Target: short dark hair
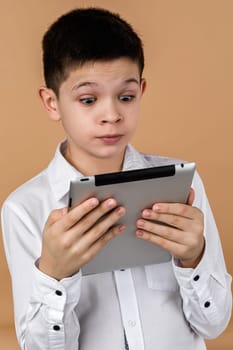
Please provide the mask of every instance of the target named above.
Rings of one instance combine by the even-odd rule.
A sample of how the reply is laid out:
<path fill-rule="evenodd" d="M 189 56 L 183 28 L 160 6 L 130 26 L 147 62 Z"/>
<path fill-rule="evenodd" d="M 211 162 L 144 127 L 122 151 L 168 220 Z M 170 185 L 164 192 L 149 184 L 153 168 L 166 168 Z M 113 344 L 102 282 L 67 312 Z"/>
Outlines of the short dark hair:
<path fill-rule="evenodd" d="M 99 8 L 85 8 L 73 10 L 62 16 L 55 22 L 50 27 L 44 35 L 42 44 L 43 48 L 43 55 L 44 75 L 46 86 L 52 89 L 58 97 L 61 83 L 65 81 L 71 69 L 82 65 L 87 62 L 103 61 L 126 57 L 130 58 L 138 64 L 140 76 L 142 75 L 144 64 L 144 57 L 142 41 L 133 29 L 131 25 L 124 20 L 118 15 L 107 10 Z"/>

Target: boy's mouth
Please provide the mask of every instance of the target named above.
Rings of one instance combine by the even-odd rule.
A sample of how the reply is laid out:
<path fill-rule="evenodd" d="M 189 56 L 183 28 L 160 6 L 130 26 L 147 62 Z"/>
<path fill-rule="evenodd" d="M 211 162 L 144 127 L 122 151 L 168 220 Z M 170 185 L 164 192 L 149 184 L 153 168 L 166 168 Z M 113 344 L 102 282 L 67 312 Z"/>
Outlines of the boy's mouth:
<path fill-rule="evenodd" d="M 111 135 L 112 134 L 108 134 L 106 135 L 105 135 L 98 137 L 103 143 L 108 144 L 113 144 L 117 143 L 121 139 L 123 135 L 119 134 L 115 134 Z"/>

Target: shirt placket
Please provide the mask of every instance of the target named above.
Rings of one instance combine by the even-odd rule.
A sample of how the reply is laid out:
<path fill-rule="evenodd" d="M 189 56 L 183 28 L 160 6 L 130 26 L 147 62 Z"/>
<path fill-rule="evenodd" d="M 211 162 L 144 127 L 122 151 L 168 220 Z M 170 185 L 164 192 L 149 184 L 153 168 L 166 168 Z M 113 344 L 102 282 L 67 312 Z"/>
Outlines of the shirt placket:
<path fill-rule="evenodd" d="M 46 306 L 47 304 L 46 311 L 46 315 L 48 322 L 48 336 L 49 346 L 52 349 L 60 350 L 64 350 L 65 335 L 64 324 L 63 325 L 64 310 L 66 302 L 66 293 L 64 289 L 60 286 L 60 288 L 55 290 L 44 297 L 44 302 Z"/>
<path fill-rule="evenodd" d="M 121 311 L 122 319 L 125 335 L 125 349 L 136 350 L 144 350 L 144 342 L 139 311 L 134 283 L 131 270 L 127 269 L 125 270 L 120 270 L 114 271 L 116 285 L 119 301 Z"/>

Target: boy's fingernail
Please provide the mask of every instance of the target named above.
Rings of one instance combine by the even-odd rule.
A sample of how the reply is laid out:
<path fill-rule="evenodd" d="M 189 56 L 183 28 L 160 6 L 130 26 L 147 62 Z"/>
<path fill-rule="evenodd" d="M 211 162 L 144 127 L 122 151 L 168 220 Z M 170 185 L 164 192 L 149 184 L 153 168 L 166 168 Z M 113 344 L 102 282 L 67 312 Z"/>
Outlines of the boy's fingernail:
<path fill-rule="evenodd" d="M 144 227 L 145 223 L 144 220 L 138 220 L 137 224 L 138 224 L 139 227 Z"/>
<path fill-rule="evenodd" d="M 107 206 L 110 208 L 113 208 L 116 204 L 114 200 L 113 199 L 109 199 L 107 202 Z"/>
<path fill-rule="evenodd" d="M 61 214 L 64 215 L 68 212 L 68 211 L 67 207 L 61 209 Z"/>
<path fill-rule="evenodd" d="M 123 223 L 122 225 L 120 225 L 118 229 L 120 233 L 121 232 L 124 231 L 126 227 Z"/>
<path fill-rule="evenodd" d="M 158 211 L 162 208 L 161 207 L 159 204 L 154 204 L 153 206 L 153 210 Z"/>
<path fill-rule="evenodd" d="M 124 208 L 121 207 L 117 209 L 117 213 L 119 216 L 123 216 L 125 213 L 125 212 Z"/>
<path fill-rule="evenodd" d="M 143 231 L 139 230 L 136 231 L 136 236 L 140 238 L 141 237 L 143 236 Z"/>
<path fill-rule="evenodd" d="M 97 198 L 93 198 L 89 200 L 91 201 L 89 203 L 91 207 L 93 207 L 97 205 L 98 203 L 98 199 Z"/>
<path fill-rule="evenodd" d="M 150 217 L 151 215 L 151 211 L 147 210 L 144 210 L 143 212 L 143 216 L 146 217 Z"/>

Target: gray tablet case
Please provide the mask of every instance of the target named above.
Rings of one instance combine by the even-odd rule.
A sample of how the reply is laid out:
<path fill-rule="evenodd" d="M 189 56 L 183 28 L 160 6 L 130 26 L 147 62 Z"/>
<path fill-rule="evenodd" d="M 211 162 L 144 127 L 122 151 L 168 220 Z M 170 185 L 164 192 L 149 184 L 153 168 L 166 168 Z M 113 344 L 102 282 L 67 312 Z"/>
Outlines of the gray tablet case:
<path fill-rule="evenodd" d="M 151 243 L 141 240 L 135 236 L 136 227 L 135 222 L 140 216 L 142 209 L 151 207 L 154 202 L 167 202 L 186 203 L 193 176 L 195 169 L 195 163 L 181 163 L 183 164 L 170 165 L 134 170 L 111 173 L 73 179 L 70 184 L 69 201 L 69 207 L 71 208 L 79 203 L 92 196 L 96 196 L 99 200 L 103 200 L 109 197 L 115 197 L 118 203 L 124 205 L 126 209 L 126 214 L 120 222 L 126 224 L 126 229 L 123 233 L 112 240 L 94 257 L 94 259 L 82 267 L 82 274 L 93 274 L 139 266 L 161 263 L 169 261 L 171 257 L 167 251 Z"/>

